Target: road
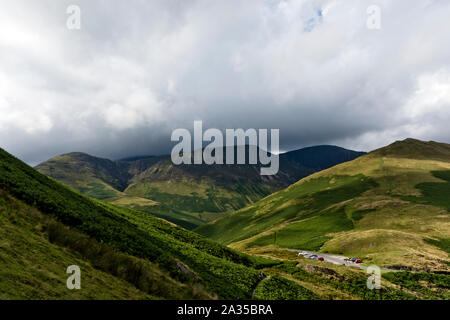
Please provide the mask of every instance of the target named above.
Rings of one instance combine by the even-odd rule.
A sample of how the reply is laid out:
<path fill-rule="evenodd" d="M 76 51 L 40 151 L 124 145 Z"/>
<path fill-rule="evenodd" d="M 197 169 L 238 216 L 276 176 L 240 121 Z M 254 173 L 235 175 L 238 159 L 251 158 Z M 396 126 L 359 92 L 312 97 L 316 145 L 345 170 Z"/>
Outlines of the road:
<path fill-rule="evenodd" d="M 267 277 L 263 279 L 259 282 L 255 288 L 252 293 L 252 299 L 254 299 L 254 295 L 256 291 L 256 290 L 263 281 L 264 283 L 264 281 L 269 279 L 270 277 L 271 276 L 267 276 Z"/>
<path fill-rule="evenodd" d="M 320 257 L 324 257 L 324 261 L 332 263 L 338 265 L 342 265 L 352 267 L 356 267 L 362 269 L 366 269 L 369 267 L 349 261 L 347 261 L 348 257 L 340 255 L 320 253 L 294 249 L 284 249 L 293 252 L 305 252 L 310 255 L 314 254 Z M 390 272 L 395 270 L 393 270 L 385 269 L 381 269 L 381 271 L 383 271 Z"/>

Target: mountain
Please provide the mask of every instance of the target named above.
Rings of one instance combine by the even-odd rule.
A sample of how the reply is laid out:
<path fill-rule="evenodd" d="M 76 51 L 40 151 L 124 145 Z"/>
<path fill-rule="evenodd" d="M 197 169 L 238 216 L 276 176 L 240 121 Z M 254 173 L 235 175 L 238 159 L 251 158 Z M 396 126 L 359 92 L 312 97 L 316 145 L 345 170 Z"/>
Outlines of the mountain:
<path fill-rule="evenodd" d="M 406 139 L 369 153 L 356 159 L 313 174 L 288 187 L 228 216 L 197 228 L 197 232 L 229 246 L 251 253 L 265 251 L 276 248 L 291 248 L 364 257 L 367 262 L 382 266 L 399 264 L 426 270 L 448 270 L 449 261 L 450 225 L 450 144 Z"/>
<path fill-rule="evenodd" d="M 325 145 L 320 145 L 318 146 L 308 147 L 288 152 L 281 155 L 281 161 L 285 161 L 287 166 L 288 163 L 298 163 L 305 167 L 313 169 L 317 171 L 323 170 L 334 166 L 341 163 L 353 160 L 356 158 L 365 154 L 365 152 L 359 152 L 342 148 L 337 146 Z"/>
<path fill-rule="evenodd" d="M 448 299 L 448 275 L 419 272 L 399 272 L 383 274 L 381 290 L 366 290 L 367 274 L 364 270 L 298 257 L 296 253 L 284 250 L 272 250 L 253 256 L 239 252 L 141 211 L 134 210 L 87 197 L 42 174 L 0 149 L 0 299 L 237 299 L 280 299 L 284 300 L 347 299 Z M 73 265 L 79 266 L 81 271 L 81 290 L 70 290 L 66 289 L 67 267 Z M 440 244 L 439 239 L 434 239 L 435 243 Z"/>
<path fill-rule="evenodd" d="M 37 170 L 91 197 L 124 206 L 148 212 L 173 222 L 188 229 L 192 229 L 206 222 L 216 219 L 236 210 L 240 209 L 274 192 L 282 189 L 304 177 L 315 172 L 346 161 L 352 160 L 365 153 L 348 150 L 334 146 L 316 146 L 280 154 L 280 170 L 276 176 L 260 176 L 260 165 L 173 165 L 170 156 L 148 156 L 132 157 L 117 161 L 103 159 L 80 153 L 71 153 L 55 157 L 36 166 Z M 229 150 L 224 149 L 224 157 Z M 248 158 L 248 145 L 245 149 Z"/>

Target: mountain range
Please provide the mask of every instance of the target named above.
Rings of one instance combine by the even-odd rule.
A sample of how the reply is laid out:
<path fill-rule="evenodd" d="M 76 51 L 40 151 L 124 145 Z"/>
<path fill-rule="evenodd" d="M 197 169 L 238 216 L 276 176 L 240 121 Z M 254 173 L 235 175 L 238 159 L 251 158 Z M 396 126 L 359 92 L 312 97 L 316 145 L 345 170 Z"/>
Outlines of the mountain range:
<path fill-rule="evenodd" d="M 346 161 L 352 160 L 364 154 L 335 146 L 315 146 L 280 154 L 280 171 L 275 176 L 260 176 L 260 165 L 173 165 L 170 156 L 149 156 L 133 157 L 116 161 L 108 160 L 77 152 L 61 155 L 44 162 L 35 167 L 40 172 L 91 197 L 112 203 L 148 212 L 173 222 L 188 229 L 193 229 L 200 225 L 242 208 L 274 192 L 282 189 L 308 175 Z M 249 147 L 246 146 L 244 151 L 248 157 Z M 225 157 L 227 151 L 226 147 L 223 152 Z"/>
<path fill-rule="evenodd" d="M 199 226 L 192 232 L 149 213 L 89 197 L 40 173 L 0 148 L 0 299 L 307 299 L 450 299 L 449 251 L 450 225 L 450 144 L 407 139 L 315 173 L 226 216 Z M 54 170 L 54 174 L 70 179 L 63 171 L 71 170 L 73 179 L 67 182 L 82 188 L 86 179 L 94 178 L 112 191 L 125 193 L 128 176 L 143 169 L 157 157 L 119 161 L 100 159 L 77 153 L 64 156 L 77 161 L 78 175 L 70 161 Z M 350 267 L 298 256 L 294 249 L 359 257 L 363 260 L 363 268 Z M 66 268 L 71 265 L 79 266 L 82 273 L 82 290 L 68 290 L 66 286 Z M 368 291 L 366 267 L 374 264 L 383 268 L 381 289 Z M 80 165 L 81 160 L 87 157 L 90 166 Z M 303 159 L 301 151 L 296 159 Z M 132 200 L 132 194 L 123 197 Z"/>

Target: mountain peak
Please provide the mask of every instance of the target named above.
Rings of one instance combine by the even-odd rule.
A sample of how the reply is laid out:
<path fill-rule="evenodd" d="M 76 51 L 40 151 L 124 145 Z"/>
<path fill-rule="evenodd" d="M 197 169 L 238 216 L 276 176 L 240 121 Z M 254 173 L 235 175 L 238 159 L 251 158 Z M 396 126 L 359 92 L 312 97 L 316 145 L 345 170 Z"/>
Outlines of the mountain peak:
<path fill-rule="evenodd" d="M 365 152 L 361 152 L 350 150 L 340 147 L 332 145 L 318 145 L 288 152 L 281 156 L 287 159 L 293 160 L 307 167 L 313 168 L 317 170 L 322 170 L 344 162 L 350 161 L 356 158 L 365 154 Z"/>
<path fill-rule="evenodd" d="M 396 141 L 388 146 L 372 151 L 368 155 L 379 156 L 396 157 L 416 159 L 437 160 L 450 162 L 450 145 L 445 143 L 441 143 L 433 141 L 429 141 L 427 142 L 412 138 L 407 138 L 407 139 Z"/>
<path fill-rule="evenodd" d="M 83 159 L 98 159 L 98 158 L 89 154 L 82 152 L 70 152 L 68 153 L 67 153 L 56 156 L 49 160 L 56 159 L 66 158 Z"/>

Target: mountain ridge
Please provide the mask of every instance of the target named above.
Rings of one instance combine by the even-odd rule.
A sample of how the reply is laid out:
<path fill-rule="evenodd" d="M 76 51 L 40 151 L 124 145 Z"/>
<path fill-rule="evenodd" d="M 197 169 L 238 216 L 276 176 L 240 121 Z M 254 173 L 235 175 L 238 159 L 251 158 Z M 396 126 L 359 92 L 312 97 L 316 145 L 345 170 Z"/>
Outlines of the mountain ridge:
<path fill-rule="evenodd" d="M 393 156 L 404 157 L 406 158 L 411 157 L 415 159 L 423 159 L 430 160 L 434 159 L 447 161 L 450 156 L 450 144 L 440 142 L 430 141 L 425 142 L 420 140 L 411 138 L 407 138 L 407 139 L 395 141 L 395 142 L 387 146 L 373 151 L 368 153 L 377 156 Z"/>
<path fill-rule="evenodd" d="M 366 290 L 367 273 L 363 270 L 300 257 L 295 252 L 264 246 L 260 247 L 250 246 L 242 251 L 252 250 L 254 254 L 248 255 L 232 249 L 238 242 L 227 247 L 141 211 L 137 211 L 90 198 L 40 173 L 0 148 L 0 259 L 2 263 L 0 270 L 0 297 L 7 299 L 223 299 L 293 299 L 297 300 L 328 299 L 448 299 L 448 275 L 432 273 L 415 268 L 416 272 L 399 272 L 383 274 L 382 288 L 378 290 Z M 315 181 L 311 188 L 295 189 L 306 194 L 313 189 L 321 190 L 327 183 L 330 188 L 327 192 L 313 195 L 320 200 L 335 202 L 332 198 L 340 198 L 349 194 L 359 194 L 361 183 L 368 188 L 372 186 L 371 177 L 354 176 Z M 330 211 L 331 214 L 317 214 L 309 217 L 311 222 L 318 217 L 325 227 L 327 221 L 337 222 L 341 229 L 348 230 L 343 213 L 350 214 L 351 221 L 363 221 L 371 214 L 360 208 L 348 212 L 339 210 Z M 82 274 L 82 290 L 66 290 L 66 266 L 74 264 L 80 266 Z M 428 251 L 432 248 L 445 248 L 447 241 L 433 232 L 433 238 L 412 239 Z M 328 246 L 326 250 L 351 250 L 353 237 L 359 233 L 341 234 L 351 245 L 343 249 Z M 432 187 L 450 180 L 450 175 L 438 175 Z M 433 211 L 426 217 L 430 223 L 442 218 Z M 309 233 L 310 245 L 317 245 L 317 234 Z M 439 205 L 447 205 L 445 198 L 429 198 Z M 278 236 L 282 241 L 286 240 L 282 229 Z M 423 221 L 415 220 L 414 225 L 421 227 Z M 261 272 L 268 276 L 262 283 Z M 399 252 L 401 260 L 410 261 Z M 277 214 L 283 214 L 281 205 Z M 372 263 L 370 255 L 366 263 Z M 224 233 L 234 232 L 231 228 Z M 263 232 L 260 237 L 269 235 Z M 400 232 L 411 237 L 410 233 Z M 439 235 L 445 236 L 445 230 Z M 397 262 L 391 259 L 387 263 Z"/>
<path fill-rule="evenodd" d="M 190 229 L 243 207 L 287 186 L 308 175 L 322 168 L 353 159 L 363 154 L 335 146 L 310 147 L 280 154 L 280 169 L 277 175 L 268 177 L 259 175 L 259 165 L 173 165 L 169 156 L 132 157 L 125 161 L 104 159 L 81 153 L 70 153 L 55 157 L 36 166 L 37 170 L 91 197 L 149 212 Z M 312 166 L 313 161 L 307 161 L 310 157 L 315 159 L 323 158 L 319 166 Z M 244 146 L 247 156 L 249 146 Z"/>

